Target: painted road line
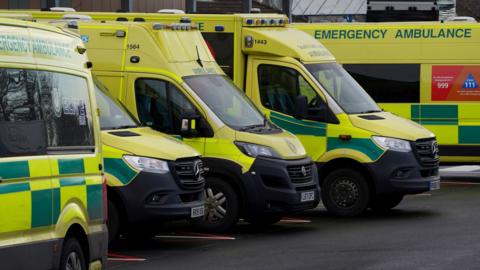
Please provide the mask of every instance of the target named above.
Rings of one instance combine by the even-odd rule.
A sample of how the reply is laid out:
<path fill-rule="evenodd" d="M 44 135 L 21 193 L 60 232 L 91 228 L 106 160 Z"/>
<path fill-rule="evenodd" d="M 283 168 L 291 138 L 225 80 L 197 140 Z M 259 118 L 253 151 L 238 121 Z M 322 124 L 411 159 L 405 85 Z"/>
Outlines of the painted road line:
<path fill-rule="evenodd" d="M 467 165 L 463 166 L 457 166 L 445 168 L 441 168 L 440 171 L 441 172 L 450 172 L 454 173 L 459 172 L 457 173 L 474 172 L 480 172 L 480 166 L 476 165 Z"/>
<path fill-rule="evenodd" d="M 110 257 L 106 260 L 110 261 L 119 262 L 143 262 L 147 260 L 145 259 L 131 259 L 115 258 L 110 258 Z"/>
<path fill-rule="evenodd" d="M 147 261 L 145 260 L 147 259 L 138 257 L 123 255 L 110 252 L 108 254 L 108 260 L 110 261 L 133 262 L 138 262 Z"/>
<path fill-rule="evenodd" d="M 442 184 L 451 185 L 480 185 L 480 183 L 472 182 L 463 182 L 457 181 L 459 182 L 455 181 L 442 181 L 441 184 L 444 185 Z"/>
<path fill-rule="evenodd" d="M 306 223 L 310 223 L 313 221 L 304 219 L 289 217 L 283 217 L 285 218 L 281 218 L 283 219 L 279 221 L 282 223 L 288 223 L 292 224 L 293 222 L 293 224 L 297 223 L 301 224 Z"/>
<path fill-rule="evenodd" d="M 183 232 L 178 234 L 172 235 L 159 235 L 155 236 L 155 238 L 160 239 L 179 239 L 198 240 L 236 240 L 236 238 L 231 236 L 217 235 L 209 234 L 205 234 L 190 232 Z"/>

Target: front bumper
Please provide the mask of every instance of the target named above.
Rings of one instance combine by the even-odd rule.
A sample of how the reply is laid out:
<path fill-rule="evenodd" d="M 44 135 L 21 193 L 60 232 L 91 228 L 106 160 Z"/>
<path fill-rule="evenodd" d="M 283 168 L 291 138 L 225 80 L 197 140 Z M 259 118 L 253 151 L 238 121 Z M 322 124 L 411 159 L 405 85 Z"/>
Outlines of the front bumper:
<path fill-rule="evenodd" d="M 143 172 L 141 172 L 131 183 L 126 186 L 113 188 L 123 201 L 126 211 L 125 211 L 129 224 L 141 223 L 151 221 L 164 221 L 184 219 L 190 218 L 192 208 L 204 205 L 204 183 L 195 189 L 185 189 L 181 188 L 176 180 L 170 173 L 165 175 Z"/>
<path fill-rule="evenodd" d="M 320 198 L 320 191 L 318 183 L 318 173 L 315 164 L 308 158 L 297 160 L 283 160 L 263 158 L 258 157 L 254 162 L 249 171 L 241 176 L 247 194 L 246 207 L 246 216 L 253 216 L 260 215 L 263 213 L 283 213 L 296 212 L 314 208 L 318 205 Z M 289 168 L 295 167 L 300 168 L 305 165 L 311 166 L 311 179 L 307 181 L 295 182 L 289 175 Z M 314 192 L 314 200 L 303 202 L 301 200 L 303 192 Z"/>
<path fill-rule="evenodd" d="M 416 194 L 430 191 L 433 186 L 438 185 L 440 180 L 438 163 L 431 166 L 423 166 L 421 165 L 413 152 L 404 153 L 400 152 L 387 151 L 377 162 L 365 164 L 373 177 L 377 194 L 389 193 L 408 194 Z"/>

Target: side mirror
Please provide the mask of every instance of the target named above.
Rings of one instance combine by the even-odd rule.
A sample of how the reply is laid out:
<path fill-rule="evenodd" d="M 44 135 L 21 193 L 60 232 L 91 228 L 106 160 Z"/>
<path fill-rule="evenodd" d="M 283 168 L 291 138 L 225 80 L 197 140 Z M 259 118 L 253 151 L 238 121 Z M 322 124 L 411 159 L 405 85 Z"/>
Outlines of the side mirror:
<path fill-rule="evenodd" d="M 307 108 L 307 115 L 308 119 L 320 122 L 328 123 L 333 124 L 337 124 L 339 123 L 338 119 L 334 113 L 331 110 L 322 98 L 318 97 L 317 96 L 316 106 L 311 108 Z"/>
<path fill-rule="evenodd" d="M 308 114 L 308 99 L 306 96 L 300 95 L 301 96 L 297 96 L 295 100 L 295 106 L 294 117 L 301 120 L 302 119 L 306 118 Z"/>
<path fill-rule="evenodd" d="M 190 138 L 194 137 L 198 135 L 197 125 L 200 121 L 200 117 L 182 117 L 181 122 L 180 130 L 180 134 L 181 136 L 186 138 Z"/>

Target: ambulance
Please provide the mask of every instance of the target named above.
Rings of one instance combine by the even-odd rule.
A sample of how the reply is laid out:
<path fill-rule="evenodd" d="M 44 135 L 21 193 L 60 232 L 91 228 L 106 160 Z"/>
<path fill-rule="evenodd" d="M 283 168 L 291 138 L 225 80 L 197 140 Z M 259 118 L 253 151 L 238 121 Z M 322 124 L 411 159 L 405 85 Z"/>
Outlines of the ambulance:
<path fill-rule="evenodd" d="M 93 64 L 93 72 L 98 80 L 110 91 L 111 95 L 120 100 L 132 115 L 144 125 L 177 138 L 194 148 L 202 155 L 206 181 L 205 216 L 194 219 L 193 223 L 202 230 L 223 231 L 231 229 L 241 217 L 254 225 L 263 226 L 278 222 L 285 214 L 315 208 L 320 200 L 316 166 L 307 155 L 300 141 L 292 134 L 284 131 L 271 123 L 228 78 L 214 60 L 200 33 L 187 17 L 170 24 L 138 22 L 95 22 L 84 19 L 67 21 L 76 22 Z M 152 146 L 164 149 L 165 154 L 172 150 L 162 141 L 151 141 Z"/>
<path fill-rule="evenodd" d="M 16 20 L 1 18 L 0 23 L 0 258 L 2 269 L 101 269 L 106 263 L 108 239 L 106 222 L 107 202 L 106 183 L 103 176 L 103 165 L 98 117 L 96 108 L 93 81 L 85 48 L 78 36 L 57 28 Z"/>
<path fill-rule="evenodd" d="M 112 97 L 100 81 L 96 81 L 96 97 L 99 110 L 105 173 L 108 187 L 108 225 L 110 242 L 117 240 L 120 234 L 132 239 L 152 237 L 157 231 L 161 222 L 184 219 L 197 218 L 204 215 L 204 190 L 205 180 L 203 176 L 203 164 L 197 151 L 171 136 L 156 131 L 147 126 L 142 126 L 119 101 Z"/>
<path fill-rule="evenodd" d="M 370 24 L 366 23 L 344 24 L 292 24 L 295 28 L 304 31 L 318 40 L 332 52 L 345 69 L 379 104 L 381 108 L 421 124 L 436 134 L 442 163 L 480 163 L 480 56 L 478 49 L 480 45 L 480 24 L 471 22 L 430 22 L 426 23 L 393 23 Z"/>
<path fill-rule="evenodd" d="M 405 195 L 440 189 L 438 145 L 434 134 L 418 124 L 402 117 L 382 110 L 365 91 L 336 61 L 335 57 L 319 42 L 304 32 L 289 26 L 287 18 L 283 15 L 269 14 L 241 14 L 221 15 L 188 14 L 189 18 L 196 23 L 215 59 L 229 77 L 274 124 L 298 136 L 318 169 L 323 203 L 329 212 L 338 216 L 358 216 L 370 207 L 382 213 L 398 205 Z M 168 23 L 182 19 L 182 15 L 144 13 L 87 13 L 96 20 L 149 21 Z M 42 20 L 61 18 L 69 14 L 52 12 L 31 12 L 34 18 Z"/>

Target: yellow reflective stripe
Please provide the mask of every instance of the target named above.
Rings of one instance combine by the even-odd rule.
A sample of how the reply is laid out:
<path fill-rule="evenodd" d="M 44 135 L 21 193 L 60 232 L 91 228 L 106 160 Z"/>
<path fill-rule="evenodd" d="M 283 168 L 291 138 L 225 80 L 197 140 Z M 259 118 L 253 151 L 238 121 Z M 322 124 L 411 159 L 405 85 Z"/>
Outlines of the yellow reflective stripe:
<path fill-rule="evenodd" d="M 84 158 L 84 163 L 85 173 L 87 174 L 91 174 L 100 173 L 100 169 L 99 166 L 101 163 L 101 162 L 98 157 L 91 157 L 87 158 Z"/>
<path fill-rule="evenodd" d="M 28 160 L 29 169 L 30 173 L 30 177 L 34 178 L 37 177 L 47 177 L 51 175 L 50 166 L 50 162 L 48 158 L 43 158 L 41 159 L 36 159 Z"/>
<path fill-rule="evenodd" d="M 22 191 L 24 192 L 19 192 L 4 194 L 0 194 L 0 205 L 2 206 L 2 210 L 0 214 L 1 221 L 0 228 L 0 233 L 10 232 L 30 229 L 31 219 L 31 196 L 30 191 Z"/>

